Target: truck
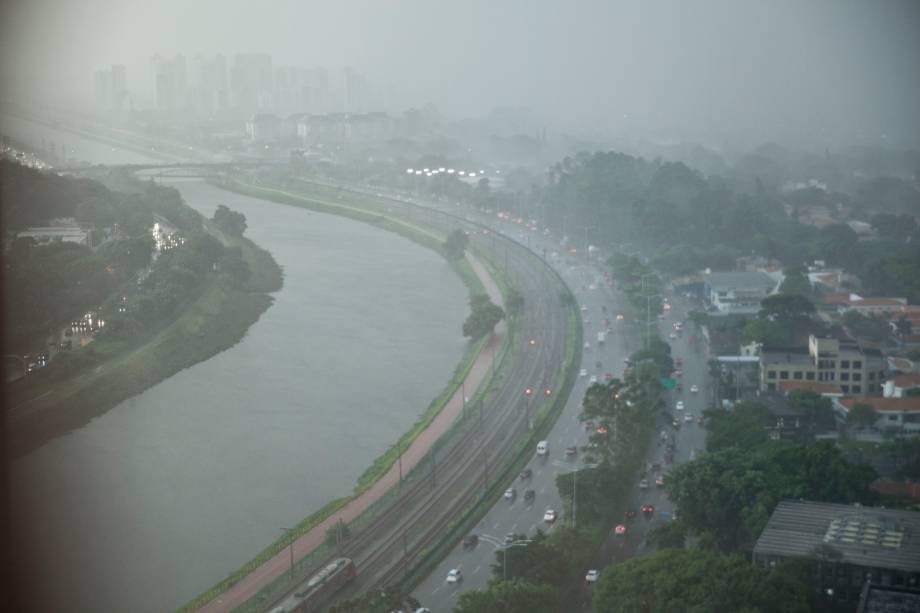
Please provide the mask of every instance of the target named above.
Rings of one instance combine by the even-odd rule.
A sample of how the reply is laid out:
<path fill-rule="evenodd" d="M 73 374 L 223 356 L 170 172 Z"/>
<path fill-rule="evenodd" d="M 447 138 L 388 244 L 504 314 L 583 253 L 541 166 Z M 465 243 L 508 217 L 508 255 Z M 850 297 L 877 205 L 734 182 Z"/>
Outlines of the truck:
<path fill-rule="evenodd" d="M 601 345 L 605 342 L 605 332 L 600 330 L 597 334 L 597 342 L 600 346 Z"/>

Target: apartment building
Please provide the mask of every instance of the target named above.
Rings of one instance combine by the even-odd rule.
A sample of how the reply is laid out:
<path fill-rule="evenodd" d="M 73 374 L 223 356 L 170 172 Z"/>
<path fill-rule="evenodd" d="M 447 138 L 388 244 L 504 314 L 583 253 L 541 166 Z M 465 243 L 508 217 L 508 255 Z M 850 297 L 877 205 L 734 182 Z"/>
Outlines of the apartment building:
<path fill-rule="evenodd" d="M 828 383 L 839 386 L 843 394 L 873 395 L 881 393 L 885 380 L 885 362 L 879 350 L 861 347 L 856 341 L 831 338 L 820 338 L 810 335 L 808 347 L 764 349 L 761 354 L 760 367 L 760 390 L 765 391 L 778 391 L 782 382 L 797 381 Z"/>

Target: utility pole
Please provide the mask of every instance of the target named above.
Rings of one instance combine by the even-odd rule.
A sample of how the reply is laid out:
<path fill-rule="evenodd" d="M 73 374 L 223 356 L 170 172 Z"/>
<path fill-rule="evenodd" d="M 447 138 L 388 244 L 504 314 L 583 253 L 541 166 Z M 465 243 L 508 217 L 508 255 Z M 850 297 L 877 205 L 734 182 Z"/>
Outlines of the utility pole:
<path fill-rule="evenodd" d="M 293 550 L 294 538 L 294 528 L 281 528 L 281 530 L 286 532 L 289 536 L 290 567 L 290 577 L 293 581 L 294 575 L 294 554 Z"/>
<path fill-rule="evenodd" d="M 399 477 L 399 488 L 401 489 L 402 484 L 403 480 L 403 471 L 401 457 L 402 453 L 401 448 L 401 441 L 399 440 L 397 441 L 398 455 Z"/>

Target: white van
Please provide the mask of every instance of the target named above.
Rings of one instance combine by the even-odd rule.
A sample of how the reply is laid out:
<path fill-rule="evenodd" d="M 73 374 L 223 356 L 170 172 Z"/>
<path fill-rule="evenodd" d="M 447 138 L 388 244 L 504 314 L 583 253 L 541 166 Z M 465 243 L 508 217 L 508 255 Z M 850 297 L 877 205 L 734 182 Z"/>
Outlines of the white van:
<path fill-rule="evenodd" d="M 537 455 L 547 455 L 548 451 L 548 441 L 544 440 L 538 443 L 536 449 Z"/>

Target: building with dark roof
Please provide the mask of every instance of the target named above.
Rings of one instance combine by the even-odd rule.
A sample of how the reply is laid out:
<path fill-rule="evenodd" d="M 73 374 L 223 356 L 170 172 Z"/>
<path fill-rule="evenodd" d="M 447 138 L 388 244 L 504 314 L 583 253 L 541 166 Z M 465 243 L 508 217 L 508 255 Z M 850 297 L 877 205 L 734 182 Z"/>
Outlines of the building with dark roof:
<path fill-rule="evenodd" d="M 776 507 L 753 550 L 753 563 L 769 569 L 787 559 L 802 559 L 810 561 L 812 586 L 819 601 L 832 606 L 856 606 L 866 581 L 886 587 L 920 589 L 920 513 L 872 507 L 818 502 L 784 500 Z"/>
<path fill-rule="evenodd" d="M 920 611 L 920 590 L 887 587 L 873 584 L 866 582 L 856 613 L 915 613 Z"/>

